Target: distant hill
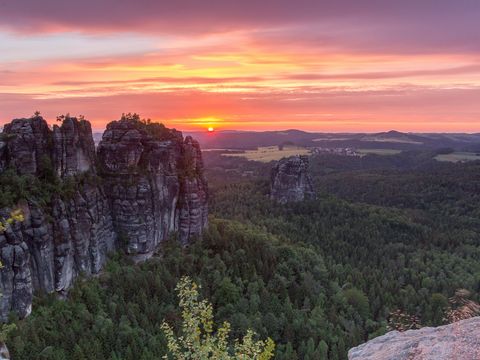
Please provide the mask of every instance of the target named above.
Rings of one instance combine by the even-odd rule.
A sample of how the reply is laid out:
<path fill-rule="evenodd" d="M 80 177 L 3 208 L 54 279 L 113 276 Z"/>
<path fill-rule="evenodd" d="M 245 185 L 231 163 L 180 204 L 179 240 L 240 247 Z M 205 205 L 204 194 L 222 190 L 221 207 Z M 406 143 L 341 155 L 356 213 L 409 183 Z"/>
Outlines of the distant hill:
<path fill-rule="evenodd" d="M 385 132 L 373 133 L 318 133 L 289 129 L 290 130 L 257 132 L 251 131 L 217 131 L 212 133 L 204 132 L 185 132 L 185 135 L 190 135 L 197 139 L 204 149 L 254 149 L 258 147 L 280 145 L 287 142 L 302 146 L 335 147 L 347 147 L 381 149 L 413 150 L 428 149 L 451 148 L 458 151 L 480 151 L 480 134 L 454 133 L 406 133 L 393 130 Z"/>
<path fill-rule="evenodd" d="M 295 144 L 307 146 L 308 145 L 313 145 L 312 140 L 318 136 L 318 134 L 306 132 L 298 130 L 287 130 L 283 131 L 269 131 L 261 132 L 247 131 L 243 132 L 219 131 L 209 133 L 207 132 L 185 132 L 184 135 L 190 135 L 198 140 L 203 148 L 234 149 L 254 149 L 260 146 L 268 146 L 279 145 L 287 141 Z"/>
<path fill-rule="evenodd" d="M 394 130 L 376 133 L 321 133 L 309 132 L 293 129 L 270 131 L 259 132 L 255 131 L 239 131 L 233 130 L 209 132 L 204 131 L 184 132 L 185 136 L 190 135 L 199 141 L 203 149 L 229 149 L 240 150 L 255 149 L 259 147 L 282 145 L 286 143 L 309 147 L 347 147 L 375 149 L 415 150 L 449 148 L 458 151 L 480 152 L 480 133 L 471 134 L 465 133 L 407 133 Z M 102 133 L 94 133 L 93 138 L 97 145 L 101 139 Z"/>

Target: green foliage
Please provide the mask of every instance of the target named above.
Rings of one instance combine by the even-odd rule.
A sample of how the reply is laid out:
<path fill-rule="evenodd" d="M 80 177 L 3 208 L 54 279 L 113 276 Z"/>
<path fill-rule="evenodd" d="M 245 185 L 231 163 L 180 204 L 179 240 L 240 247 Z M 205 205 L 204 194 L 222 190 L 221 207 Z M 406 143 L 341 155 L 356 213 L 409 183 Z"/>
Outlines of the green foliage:
<path fill-rule="evenodd" d="M 71 359 L 72 350 L 78 359 L 153 360 L 165 356 L 169 341 L 160 326 L 165 319 L 175 333 L 182 329 L 183 319 L 176 307 L 175 286 L 185 274 L 202 286 L 198 295 L 212 300 L 214 323 L 230 322 L 232 338 L 241 338 L 250 328 L 262 338 L 271 337 L 275 344 L 275 359 L 346 359 L 348 349 L 385 332 L 396 316 L 409 324 L 439 325 L 444 322 L 445 309 L 451 307 L 448 300 L 458 288 L 467 288 L 471 294 L 469 300 L 479 302 L 480 213 L 478 164 L 434 164 L 431 154 L 404 154 L 376 159 L 369 156 L 359 159 L 320 158 L 312 162 L 319 194 L 318 200 L 280 206 L 267 199 L 269 165 L 229 158 L 223 159 L 214 154 L 206 159 L 210 185 L 212 219 L 202 240 L 184 249 L 173 242 L 166 243 L 160 256 L 137 266 L 119 257 L 109 262 L 104 274 L 86 282 L 78 282 L 66 303 L 49 297 L 37 299 L 34 312 L 28 319 L 17 322 L 18 329 L 8 335 L 9 345 L 14 359 Z"/>
<path fill-rule="evenodd" d="M 370 314 L 369 315 L 370 310 L 369 301 L 366 295 L 360 290 L 353 288 L 344 291 L 343 294 L 348 304 L 352 306 L 358 314 L 364 318 L 368 318 Z"/>
<path fill-rule="evenodd" d="M 6 219 L 4 219 L 0 217 L 0 234 L 6 230 L 11 225 L 16 222 L 22 222 L 24 219 L 23 213 L 20 209 L 16 209 L 16 210 L 11 211 L 9 215 Z M 0 262 L 0 266 L 1 268 L 1 264 Z"/>
<path fill-rule="evenodd" d="M 161 140 L 167 140 L 171 139 L 175 137 L 175 131 L 170 130 L 160 123 L 152 122 L 151 119 L 142 119 L 139 114 L 135 113 L 122 113 L 121 120 L 127 121 L 131 121 L 137 123 L 138 128 L 144 131 L 156 139 Z"/>
<path fill-rule="evenodd" d="M 183 276 L 188 275 L 202 286 L 200 295 L 212 299 L 212 306 L 216 309 L 215 323 L 230 322 L 232 338 L 242 338 L 250 328 L 262 338 L 271 337 L 276 344 L 275 358 L 283 359 L 288 341 L 295 348 L 299 358 L 303 358 L 301 344 L 311 337 L 317 349 L 322 339 L 328 344 L 336 343 L 339 337 L 347 336 L 345 328 L 336 320 L 329 320 L 329 313 L 347 313 L 348 307 L 342 296 L 342 291 L 330 283 L 322 258 L 311 246 L 286 244 L 277 238 L 256 228 L 244 226 L 234 222 L 212 219 L 203 240 L 184 249 L 174 242 L 165 243 L 163 255 L 138 265 L 134 265 L 119 257 L 109 262 L 104 273 L 98 278 L 78 282 L 69 295 L 69 301 L 56 300 L 50 296 L 36 299 L 33 313 L 27 319 L 17 322 L 18 329 L 9 334 L 8 344 L 13 357 L 18 360 L 37 358 L 47 346 L 54 344 L 52 351 L 43 355 L 43 359 L 70 359 L 70 352 L 77 343 L 87 359 L 158 359 L 165 355 L 167 340 L 161 326 L 164 319 L 175 329 L 181 329 L 182 318 L 176 307 L 175 286 Z M 227 302 L 222 296 L 227 296 L 233 302 Z M 332 298 L 335 293 L 339 298 Z"/>
<path fill-rule="evenodd" d="M 234 353 L 232 356 L 228 338 L 230 331 L 230 324 L 226 322 L 214 332 L 213 325 L 213 310 L 212 305 L 205 300 L 200 301 L 199 298 L 198 286 L 188 277 L 183 277 L 177 285 L 176 290 L 178 291 L 183 320 L 182 325 L 182 335 L 179 337 L 175 337 L 173 328 L 165 322 L 162 325 L 162 330 L 166 333 L 169 355 L 165 355 L 165 359 L 169 359 L 170 355 L 175 359 L 181 360 L 192 359 L 213 359 L 218 360 L 239 359 L 252 360 L 256 359 L 261 360 L 267 360 L 273 357 L 273 353 L 275 345 L 270 338 L 265 341 L 254 341 L 255 333 L 249 329 L 243 339 L 234 341 Z"/>
<path fill-rule="evenodd" d="M 80 186 L 84 184 L 99 184 L 101 180 L 97 175 L 88 172 L 69 177 L 65 179 L 61 180 L 56 176 L 51 161 L 48 157 L 41 157 L 39 165 L 38 176 L 28 175 L 20 175 L 14 169 L 10 168 L 0 174 L 0 208 L 12 207 L 16 205 L 22 200 L 28 200 L 33 201 L 44 207 L 48 206 L 53 198 L 58 196 L 64 199 L 71 199 Z"/>

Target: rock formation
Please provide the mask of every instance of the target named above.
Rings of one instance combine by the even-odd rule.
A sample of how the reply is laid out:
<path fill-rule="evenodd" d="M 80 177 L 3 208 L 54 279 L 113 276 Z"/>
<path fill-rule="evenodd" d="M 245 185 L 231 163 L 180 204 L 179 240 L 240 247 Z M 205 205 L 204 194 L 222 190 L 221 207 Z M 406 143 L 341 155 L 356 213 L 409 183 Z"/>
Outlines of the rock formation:
<path fill-rule="evenodd" d="M 5 148 L 5 165 L 11 166 L 20 174 L 37 174 L 41 163 L 46 157 L 50 158 L 51 132 L 46 122 L 40 117 L 35 117 L 28 119 L 15 119 L 10 123 L 5 125 L 3 131 L 3 138 L 6 143 Z"/>
<path fill-rule="evenodd" d="M 66 117 L 60 126 L 54 125 L 53 130 L 54 158 L 55 168 L 58 176 L 63 177 L 73 175 L 91 170 L 95 164 L 95 145 L 93 140 L 91 126 L 88 121 L 79 121 L 75 118 Z"/>
<path fill-rule="evenodd" d="M 8 349 L 5 343 L 1 342 L 0 345 L 0 360 L 9 360 L 10 358 L 10 354 Z"/>
<path fill-rule="evenodd" d="M 410 330 L 403 332 L 393 331 L 369 341 L 366 343 L 354 348 L 349 351 L 348 356 L 349 360 L 413 360 L 417 359 L 426 360 L 475 360 L 480 359 L 480 317 L 475 317 L 447 325 L 434 328 L 429 327 L 416 330 Z"/>
<path fill-rule="evenodd" d="M 0 209 L 0 217 L 6 218 L 12 208 L 21 208 L 25 218 L 23 222 L 14 224 L 0 235 L 0 259 L 3 264 L 0 274 L 0 315 L 3 320 L 11 310 L 23 318 L 31 312 L 32 299 L 34 291 L 65 293 L 79 274 L 92 275 L 101 271 L 109 252 L 119 249 L 142 258 L 150 256 L 170 233 L 177 232 L 182 243 L 187 243 L 192 236 L 200 234 L 207 223 L 207 184 L 203 174 L 203 164 L 198 143 L 189 137 L 184 140 L 181 133 L 156 124 L 146 124 L 138 120 L 126 119 L 109 123 L 96 153 L 89 121 L 67 117 L 60 126 L 53 126 L 52 131 L 42 117 L 17 119 L 6 125 L 0 140 L 0 172 L 11 168 L 20 175 L 41 178 L 55 189 L 47 191 L 48 200 L 36 194 L 8 208 Z"/>
<path fill-rule="evenodd" d="M 6 143 L 3 139 L 3 137 L 0 137 L 0 172 L 2 172 L 5 170 L 6 162 Z"/>
<path fill-rule="evenodd" d="M 271 177 L 271 190 L 270 195 L 271 199 L 275 200 L 281 203 L 294 202 L 314 198 L 315 194 L 313 188 L 313 183 L 308 170 L 309 164 L 307 156 L 302 156 L 298 155 L 280 160 L 272 170 Z"/>
<path fill-rule="evenodd" d="M 151 124 L 149 130 L 143 123 L 132 120 L 122 120 L 109 123 L 98 148 L 99 163 L 105 182 L 106 193 L 111 205 L 113 219 L 116 229 L 127 244 L 127 253 L 148 257 L 164 239 L 173 231 L 178 231 L 181 242 L 186 243 L 191 236 L 200 233 L 207 220 L 207 187 L 203 172 L 203 164 L 198 143 L 189 137 L 184 140 L 180 132 L 167 130 L 158 124 Z"/>

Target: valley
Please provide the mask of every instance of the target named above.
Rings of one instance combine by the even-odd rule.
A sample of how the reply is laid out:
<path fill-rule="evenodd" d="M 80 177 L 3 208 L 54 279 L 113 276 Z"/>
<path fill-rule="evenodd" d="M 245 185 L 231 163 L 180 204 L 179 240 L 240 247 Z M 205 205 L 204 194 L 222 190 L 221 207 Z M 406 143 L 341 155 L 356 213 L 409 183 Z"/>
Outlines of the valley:
<path fill-rule="evenodd" d="M 388 0 L 212 0 L 208 1 L 116 0 L 0 0 L 0 360 L 480 360 L 480 0 Z"/>
<path fill-rule="evenodd" d="M 479 162 L 453 163 L 435 160 L 435 150 L 391 152 L 382 149 L 355 156 L 321 153 L 308 156 L 315 198 L 280 204 L 270 198 L 270 173 L 278 157 L 249 159 L 240 154 L 224 156 L 224 150 L 203 152 L 205 175 L 209 182 L 209 225 L 200 239 L 195 237 L 188 247 L 182 247 L 174 232 L 154 251 L 150 260 L 137 264 L 123 251 L 113 252 L 100 275 L 92 279 L 76 281 L 65 302 L 52 295 L 35 295 L 32 315 L 22 320 L 12 314 L 11 319 L 18 327 L 7 335 L 10 350 L 14 359 L 31 359 L 41 353 L 44 359 L 64 359 L 72 351 L 78 359 L 157 359 L 164 355 L 166 340 L 160 328 L 163 318 L 177 325 L 179 320 L 174 289 L 181 276 L 189 275 L 202 286 L 202 294 L 213 301 L 217 321 L 230 321 L 235 337 L 252 328 L 263 338 L 270 336 L 276 344 L 275 359 L 347 359 L 347 350 L 384 333 L 395 324 L 391 315 L 397 311 L 418 318 L 419 326 L 437 326 L 444 323 L 444 310 L 451 305 L 449 300 L 458 289 L 468 289 L 472 301 L 479 301 L 480 209 L 478 176 Z M 285 154 L 288 148 L 281 151 L 276 146 L 261 151 Z M 66 331 L 57 331 L 59 324 Z"/>

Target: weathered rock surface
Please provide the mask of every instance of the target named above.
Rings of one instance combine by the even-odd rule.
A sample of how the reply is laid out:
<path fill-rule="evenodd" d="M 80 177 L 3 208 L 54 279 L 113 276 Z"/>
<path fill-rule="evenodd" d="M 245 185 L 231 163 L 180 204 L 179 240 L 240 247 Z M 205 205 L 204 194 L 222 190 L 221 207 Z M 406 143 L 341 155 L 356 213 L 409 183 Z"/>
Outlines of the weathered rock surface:
<path fill-rule="evenodd" d="M 475 317 L 451 324 L 434 328 L 424 328 L 417 330 L 411 330 L 403 332 L 393 331 L 369 341 L 366 343 L 354 348 L 349 351 L 348 356 L 349 360 L 467 360 L 476 360 L 480 359 L 480 317 Z"/>
<path fill-rule="evenodd" d="M 105 181 L 105 189 L 110 202 L 115 226 L 123 240 L 127 243 L 127 253 L 148 257 L 164 239 L 173 231 L 179 232 L 180 239 L 184 244 L 191 236 L 200 234 L 207 221 L 207 185 L 203 173 L 203 164 L 198 143 L 188 137 L 184 140 L 180 132 L 167 130 L 161 127 L 150 129 L 140 122 L 131 120 L 122 120 L 109 123 L 98 148 L 98 157 Z"/>
<path fill-rule="evenodd" d="M 51 153 L 52 139 L 52 134 L 46 121 L 40 117 L 33 117 L 28 119 L 15 119 L 10 123 L 5 125 L 3 131 L 3 136 L 6 140 L 5 153 L 6 165 L 13 167 L 19 174 L 37 174 L 43 161 L 50 157 Z"/>
<path fill-rule="evenodd" d="M 8 349 L 5 343 L 1 342 L 0 345 L 0 360 L 9 360 L 10 358 L 10 354 Z"/>
<path fill-rule="evenodd" d="M 22 209 L 25 218 L 23 222 L 14 224 L 0 235 L 0 259 L 4 266 L 0 271 L 0 290 L 3 296 L 0 300 L 0 317 L 5 320 L 11 310 L 21 317 L 27 316 L 31 311 L 32 298 L 35 291 L 65 293 L 79 274 L 92 275 L 101 271 L 108 253 L 120 248 L 141 258 L 150 256 L 161 242 L 172 232 L 178 232 L 180 240 L 186 244 L 193 235 L 200 235 L 207 222 L 207 184 L 203 174 L 203 164 L 198 143 L 188 137 L 184 140 L 181 133 L 154 125 L 148 127 L 139 121 L 121 120 L 109 124 L 96 154 L 90 125 L 87 121 L 68 118 L 51 130 L 41 116 L 36 118 L 15 120 L 4 128 L 4 154 L 0 146 L 0 160 L 4 159 L 3 168 L 15 168 L 19 174 L 39 175 L 47 164 L 69 190 L 60 194 L 53 193 L 51 200 L 45 205 L 33 197 L 16 205 Z M 7 217 L 11 209 L 0 209 L 0 217 Z M 101 171 L 96 173 L 97 162 Z"/>
<path fill-rule="evenodd" d="M 58 176 L 62 177 L 84 172 L 94 168 L 95 162 L 95 145 L 93 140 L 91 126 L 89 122 L 84 120 L 79 121 L 74 118 L 67 117 L 60 126 L 54 124 L 53 128 L 54 162 L 56 171 Z"/>
<path fill-rule="evenodd" d="M 0 139 L 0 172 L 2 172 L 5 170 L 6 164 L 6 141 L 5 143 L 1 137 Z"/>
<path fill-rule="evenodd" d="M 272 170 L 271 177 L 271 188 L 270 197 L 278 202 L 283 203 L 301 201 L 305 199 L 310 199 L 315 197 L 313 186 L 313 183 L 308 170 L 309 164 L 308 157 L 298 155 L 280 160 Z"/>

